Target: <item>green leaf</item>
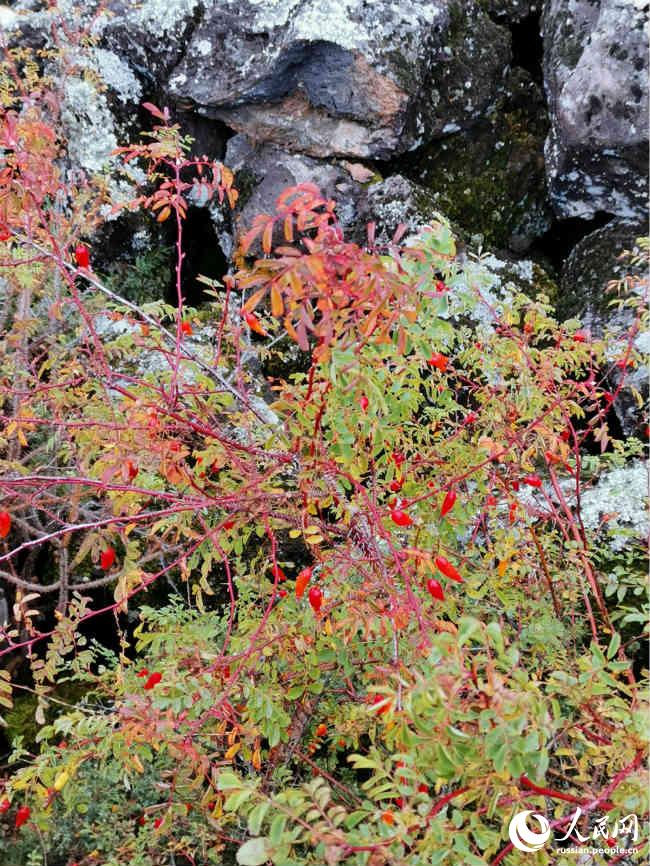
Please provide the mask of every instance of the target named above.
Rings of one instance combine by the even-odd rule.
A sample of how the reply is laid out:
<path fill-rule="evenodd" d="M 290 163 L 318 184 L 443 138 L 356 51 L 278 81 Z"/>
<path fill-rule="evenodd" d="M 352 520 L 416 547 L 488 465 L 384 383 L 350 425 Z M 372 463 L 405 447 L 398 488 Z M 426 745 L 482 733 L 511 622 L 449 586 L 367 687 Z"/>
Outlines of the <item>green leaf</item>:
<path fill-rule="evenodd" d="M 504 646 L 503 637 L 500 624 L 498 622 L 494 621 L 488 624 L 486 628 L 487 633 L 491 640 L 499 657 L 503 655 L 504 651 Z"/>
<path fill-rule="evenodd" d="M 271 856 L 267 837 L 258 837 L 248 841 L 237 850 L 236 861 L 241 866 L 263 866 Z"/>
<path fill-rule="evenodd" d="M 218 779 L 218 789 L 221 791 L 232 789 L 238 789 L 242 787 L 242 780 L 237 777 L 233 772 L 225 771 L 220 773 Z"/>
<path fill-rule="evenodd" d="M 461 646 L 468 642 L 471 637 L 480 629 L 481 623 L 476 619 L 472 617 L 462 617 L 459 622 L 458 627 L 458 645 Z"/>
<path fill-rule="evenodd" d="M 621 642 L 621 635 L 617 632 L 612 636 L 607 652 L 607 659 L 609 660 L 613 659 L 617 652 L 620 646 Z"/>
<path fill-rule="evenodd" d="M 282 815 L 276 815 L 272 821 L 270 826 L 269 835 L 272 844 L 277 846 L 280 842 L 286 825 L 286 816 Z"/>
<path fill-rule="evenodd" d="M 249 815 L 248 826 L 249 831 L 252 836 L 257 836 L 259 833 L 264 819 L 270 807 L 270 802 L 262 802 L 255 807 Z"/>
<path fill-rule="evenodd" d="M 236 812 L 245 801 L 249 799 L 253 792 L 248 788 L 233 792 L 226 800 L 224 807 L 224 811 L 231 812 Z"/>

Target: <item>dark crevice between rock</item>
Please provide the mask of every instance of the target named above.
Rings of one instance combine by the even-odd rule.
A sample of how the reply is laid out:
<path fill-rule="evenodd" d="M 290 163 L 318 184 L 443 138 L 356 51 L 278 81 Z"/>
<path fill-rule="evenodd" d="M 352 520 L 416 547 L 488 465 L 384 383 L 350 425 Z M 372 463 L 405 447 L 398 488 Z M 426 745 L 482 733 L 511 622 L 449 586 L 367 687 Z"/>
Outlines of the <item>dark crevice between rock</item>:
<path fill-rule="evenodd" d="M 543 40 L 541 32 L 541 11 L 535 11 L 518 21 L 508 25 L 512 36 L 512 66 L 525 69 L 539 86 L 543 86 Z"/>
<path fill-rule="evenodd" d="M 555 221 L 547 232 L 536 241 L 527 252 L 527 256 L 543 265 L 556 279 L 559 275 L 565 262 L 572 249 L 585 237 L 605 225 L 612 220 L 613 214 L 599 212 L 592 219 L 574 218 Z"/>
<path fill-rule="evenodd" d="M 183 250 L 184 256 L 181 272 L 181 282 L 183 295 L 186 304 L 197 307 L 208 298 L 205 294 L 206 286 L 196 279 L 201 275 L 221 282 L 228 270 L 228 261 L 221 247 L 209 210 L 201 207 L 190 207 L 183 228 Z M 175 256 L 170 277 L 169 299 L 171 303 L 176 303 Z M 170 219 L 170 243 L 173 243 L 172 233 L 173 227 Z"/>

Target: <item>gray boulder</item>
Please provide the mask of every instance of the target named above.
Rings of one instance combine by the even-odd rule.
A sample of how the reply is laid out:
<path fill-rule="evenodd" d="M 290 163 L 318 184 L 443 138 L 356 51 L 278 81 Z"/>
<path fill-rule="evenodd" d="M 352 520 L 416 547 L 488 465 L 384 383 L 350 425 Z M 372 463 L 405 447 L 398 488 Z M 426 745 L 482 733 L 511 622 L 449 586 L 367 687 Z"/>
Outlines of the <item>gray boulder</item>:
<path fill-rule="evenodd" d="M 235 245 L 251 226 L 255 216 L 265 213 L 274 214 L 276 209 L 276 199 L 288 187 L 309 183 L 316 185 L 323 194 L 337 202 L 337 214 L 344 228 L 348 228 L 355 222 L 357 214 L 357 202 L 362 192 L 362 187 L 343 166 L 301 155 L 289 153 L 274 144 L 263 144 L 253 145 L 246 136 L 239 134 L 229 140 L 224 161 L 235 173 L 235 185 L 241 193 L 233 217 L 233 240 Z"/>
<path fill-rule="evenodd" d="M 634 280 L 623 288 L 623 297 L 633 293 L 641 299 L 648 290 L 648 277 L 643 267 L 634 267 L 620 255 L 624 250 L 635 251 L 635 240 L 648 232 L 644 224 L 626 220 L 613 220 L 605 226 L 589 234 L 574 247 L 562 269 L 559 311 L 561 317 L 575 316 L 581 319 L 587 329 L 596 337 L 607 336 L 608 350 L 612 362 L 623 355 L 635 317 L 634 311 L 626 306 L 621 309 L 609 302 L 619 297 L 616 292 L 608 291 L 609 284 L 629 275 Z M 618 391 L 613 408 L 623 431 L 627 435 L 638 432 L 645 423 L 644 406 L 648 397 L 648 367 L 642 363 L 622 371 L 613 362 L 608 371 L 609 388 L 613 391 Z M 650 333 L 640 328 L 634 336 L 634 349 L 646 359 L 650 354 Z"/>
<path fill-rule="evenodd" d="M 643 0 L 602 0 L 598 4 L 587 0 L 546 0 L 543 12 L 545 82 L 552 126 L 546 145 L 546 167 L 552 204 L 559 216 L 591 218 L 599 211 L 626 218 L 643 215 L 647 208 L 648 72 L 647 37 L 644 30 L 647 5 Z"/>
<path fill-rule="evenodd" d="M 235 184 L 241 193 L 230 226 L 221 222 L 220 212 L 214 215 L 220 235 L 231 233 L 231 243 L 225 243 L 229 251 L 240 240 L 259 213 L 274 213 L 277 197 L 288 187 L 304 183 L 315 184 L 326 197 L 335 200 L 337 215 L 347 240 L 363 244 L 367 237 L 367 224 L 374 221 L 376 227 L 375 237 L 378 243 L 386 243 L 392 238 L 398 226 L 403 225 L 409 234 L 414 232 L 438 214 L 433 197 L 429 192 L 401 175 L 393 175 L 384 179 L 362 164 L 345 160 L 327 161 L 287 152 L 272 144 L 253 145 L 246 136 L 239 134 L 228 141 L 225 162 L 235 173 Z M 276 241 L 282 242 L 280 229 Z M 252 252 L 260 252 L 257 246 Z"/>
<path fill-rule="evenodd" d="M 200 113 L 220 119 L 255 142 L 266 141 L 315 157 L 342 156 L 383 159 L 416 146 L 424 140 L 466 127 L 482 114 L 491 102 L 510 55 L 510 33 L 493 23 L 473 0 L 406 0 L 402 2 L 349 0 L 221 0 L 203 4 L 204 11 L 191 33 L 182 58 L 170 76 L 168 90 L 174 98 L 192 103 Z M 144 0 L 143 8 L 159 0 Z"/>

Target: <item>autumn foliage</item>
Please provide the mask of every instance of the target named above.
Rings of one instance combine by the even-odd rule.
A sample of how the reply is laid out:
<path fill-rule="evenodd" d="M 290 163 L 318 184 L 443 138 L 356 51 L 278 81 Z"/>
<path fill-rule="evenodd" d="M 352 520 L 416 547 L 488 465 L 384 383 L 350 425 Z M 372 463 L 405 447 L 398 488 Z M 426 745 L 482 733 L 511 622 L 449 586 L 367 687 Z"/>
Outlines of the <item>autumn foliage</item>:
<path fill-rule="evenodd" d="M 184 220 L 190 203 L 213 201 L 228 211 L 237 204 L 236 177 L 217 161 L 193 157 L 169 112 L 147 104 L 153 127 L 145 141 L 119 148 L 119 158 L 144 170 L 146 181 L 125 206 L 114 204 L 107 180 L 69 174 L 57 128 L 57 93 L 46 89 L 27 100 L 10 64 L 4 74 L 15 84 L 1 116 L 0 263 L 6 296 L 1 338 L 0 575 L 11 602 L 9 621 L 0 633 L 0 703 L 8 711 L 25 690 L 36 697 L 37 743 L 15 742 L 0 804 L 3 864 L 47 853 L 47 862 L 147 866 L 175 863 L 316 864 L 525 863 L 506 835 L 514 811 L 538 808 L 568 826 L 567 803 L 580 804 L 586 816 L 646 815 L 644 673 L 635 660 L 644 628 L 634 613 L 644 590 L 640 550 L 610 592 L 603 553 L 608 526 L 587 531 L 581 518 L 581 497 L 601 471 L 641 452 L 640 441 L 617 442 L 608 427 L 612 401 L 625 383 L 624 375 L 612 391 L 609 373 L 639 363 L 633 342 L 644 308 L 632 301 L 630 337 L 613 358 L 604 338 L 585 336 L 578 322 L 557 323 L 547 297 L 528 298 L 511 285 L 499 295 L 481 257 L 461 257 L 443 215 L 413 236 L 397 227 L 391 242 L 379 244 L 373 225 L 363 246 L 345 239 L 333 202 L 307 184 L 284 191 L 273 214 L 259 216 L 237 250 L 236 266 L 220 285 L 206 279 L 208 300 L 197 310 L 185 305 L 182 278 Z M 123 207 L 175 225 L 175 300 L 136 305 L 109 287 L 96 266 L 95 230 Z M 279 345 L 296 345 L 304 362 L 285 377 L 262 380 L 252 357 L 264 359 Z M 550 848 L 543 863 L 566 862 Z"/>

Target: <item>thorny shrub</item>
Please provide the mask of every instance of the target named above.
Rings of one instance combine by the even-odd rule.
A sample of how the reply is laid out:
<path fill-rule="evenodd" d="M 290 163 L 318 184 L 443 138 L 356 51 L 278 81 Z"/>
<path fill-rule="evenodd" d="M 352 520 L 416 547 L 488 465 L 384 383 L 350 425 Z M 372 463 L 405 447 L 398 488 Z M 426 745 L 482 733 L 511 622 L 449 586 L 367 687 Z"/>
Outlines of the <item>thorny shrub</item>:
<path fill-rule="evenodd" d="M 604 470 L 640 454 L 639 440 L 616 441 L 606 425 L 612 402 L 639 359 L 633 342 L 643 316 L 643 280 L 628 281 L 630 338 L 614 344 L 554 318 L 548 300 L 497 287 L 481 258 L 460 255 L 443 216 L 416 235 L 378 247 L 371 225 L 365 247 L 345 240 L 333 203 L 308 184 L 285 191 L 274 214 L 260 216 L 238 249 L 237 271 L 208 289 L 211 300 L 196 311 L 185 306 L 181 276 L 184 218 L 189 203 L 217 198 L 227 207 L 237 201 L 232 175 L 222 164 L 187 157 L 187 143 L 167 112 L 147 105 L 155 126 L 145 142 L 120 149 L 122 160 L 143 167 L 148 180 L 129 205 L 176 224 L 176 304 L 126 302 L 93 269 L 92 235 L 110 202 L 110 184 L 69 172 L 57 130 L 57 97 L 36 74 L 25 86 L 10 55 L 4 66 L 0 203 L 3 289 L 0 573 L 11 600 L 11 616 L 1 635 L 0 703 L 10 708 L 15 692 L 37 695 L 38 744 L 15 742 L 0 804 L 2 863 L 153 865 L 223 863 L 235 853 L 239 864 L 485 864 L 533 862 L 508 842 L 508 821 L 520 809 L 540 810 L 562 831 L 580 805 L 584 836 L 595 819 L 646 814 L 643 672 L 632 664 L 643 633 L 635 607 L 608 592 L 597 562 L 608 537 L 607 514 L 596 532 L 584 528 L 580 498 Z M 307 370 L 261 386 L 253 359 L 286 334 L 311 357 Z M 618 578 L 637 598 L 645 592 L 639 554 Z M 114 648 L 88 637 L 99 615 L 116 629 Z M 549 846 L 534 862 L 562 864 L 575 861 Z M 76 705 L 60 699 L 62 682 L 86 691 Z M 163 583 L 167 602 L 151 605 L 149 589 Z"/>

